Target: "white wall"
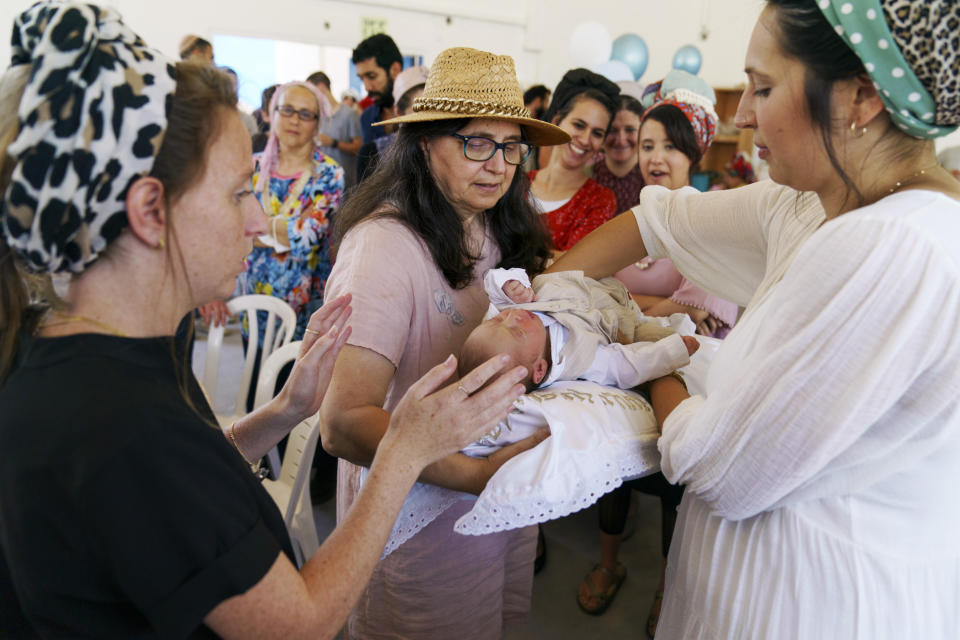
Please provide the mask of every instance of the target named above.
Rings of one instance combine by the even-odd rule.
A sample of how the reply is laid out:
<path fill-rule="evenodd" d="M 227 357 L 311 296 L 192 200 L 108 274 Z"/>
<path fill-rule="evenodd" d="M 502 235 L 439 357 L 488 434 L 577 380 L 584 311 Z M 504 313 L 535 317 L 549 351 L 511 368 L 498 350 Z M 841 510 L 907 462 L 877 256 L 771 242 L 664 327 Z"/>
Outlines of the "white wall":
<path fill-rule="evenodd" d="M 514 56 L 523 87 L 540 82 L 552 87 L 572 64 L 567 50 L 571 33 L 578 24 L 589 19 L 603 23 L 614 38 L 629 31 L 646 38 L 652 61 L 640 82 L 658 80 L 669 68 L 674 51 L 684 44 L 698 45 L 705 59 L 700 75 L 712 84 L 726 86 L 741 83 L 744 47 L 763 0 L 597 0 L 589 5 L 593 13 L 585 13 L 583 0 L 382 0 L 373 3 L 356 0 L 226 0 L 100 0 L 118 9 L 127 23 L 149 43 L 174 57 L 181 37 L 188 32 L 211 38 L 215 33 L 259 37 L 352 48 L 362 39 L 361 18 L 367 17 L 385 18 L 388 30 L 405 54 L 420 54 L 429 63 L 440 50 L 453 46 L 468 46 Z M 0 4 L 0 26 L 6 31 L 17 12 L 30 5 L 33 0 L 3 0 Z M 0 60 L 9 60 L 9 38 L 0 30 Z M 699 41 L 700 21 L 706 17 L 711 36 L 705 41 Z"/>
<path fill-rule="evenodd" d="M 211 39 L 214 34 L 238 35 L 350 48 L 362 40 L 361 21 L 365 17 L 386 19 L 387 29 L 405 54 L 420 54 L 428 64 L 442 50 L 451 46 L 468 46 L 514 56 L 522 87 L 540 82 L 553 87 L 572 64 L 567 51 L 571 33 L 582 21 L 593 20 L 602 23 L 614 38 L 624 33 L 635 33 L 646 39 L 651 61 L 640 83 L 658 80 L 669 70 L 675 50 L 685 44 L 695 44 L 704 56 L 700 76 L 714 86 L 734 86 L 743 82 L 743 60 L 750 33 L 764 0 L 509 0 L 192 0 L 99 0 L 118 9 L 127 21 L 147 42 L 174 57 L 181 37 L 189 31 Z M 35 0 L 3 0 L 0 4 L 0 61 L 9 61 L 9 29 L 15 15 Z M 960 143 L 959 132 L 938 143 L 938 147 Z M 706 40 L 700 40 L 701 26 L 705 24 L 710 33 Z M 335 70 L 338 85 L 341 71 Z"/>

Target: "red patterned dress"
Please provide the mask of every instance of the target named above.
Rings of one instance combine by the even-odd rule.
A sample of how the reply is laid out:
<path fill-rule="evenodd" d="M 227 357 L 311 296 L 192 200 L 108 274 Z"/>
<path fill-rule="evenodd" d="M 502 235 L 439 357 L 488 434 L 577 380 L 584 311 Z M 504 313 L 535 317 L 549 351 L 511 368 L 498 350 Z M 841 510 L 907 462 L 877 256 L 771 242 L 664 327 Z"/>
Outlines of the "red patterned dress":
<path fill-rule="evenodd" d="M 592 179 L 588 179 L 583 185 L 567 202 L 557 209 L 542 214 L 548 226 L 556 249 L 565 251 L 571 248 L 584 237 L 617 214 L 617 202 L 614 193 Z M 528 174 L 531 183 L 535 178 L 537 171 L 533 171 Z"/>

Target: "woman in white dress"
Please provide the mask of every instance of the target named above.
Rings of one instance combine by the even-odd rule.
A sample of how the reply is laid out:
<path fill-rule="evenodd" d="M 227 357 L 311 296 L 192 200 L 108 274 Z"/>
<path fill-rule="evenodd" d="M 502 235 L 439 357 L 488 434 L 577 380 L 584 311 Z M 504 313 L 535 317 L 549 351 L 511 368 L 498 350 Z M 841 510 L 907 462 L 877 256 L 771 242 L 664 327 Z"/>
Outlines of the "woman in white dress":
<path fill-rule="evenodd" d="M 747 85 L 737 113 L 737 126 L 752 128 L 760 156 L 768 161 L 771 180 L 732 191 L 707 193 L 647 187 L 631 216 L 620 216 L 593 232 L 550 269 L 581 269 L 599 278 L 647 255 L 670 258 L 686 277 L 707 291 L 747 308 L 716 355 L 703 396 L 690 396 L 674 377 L 652 382 L 650 395 L 664 433 L 659 444 L 666 479 L 686 486 L 670 558 L 658 638 L 957 638 L 960 618 L 960 422 L 960 186 L 936 161 L 933 139 L 960 124 L 960 58 L 954 45 L 960 3 L 943 0 L 769 0 L 752 34 L 746 58 Z"/>

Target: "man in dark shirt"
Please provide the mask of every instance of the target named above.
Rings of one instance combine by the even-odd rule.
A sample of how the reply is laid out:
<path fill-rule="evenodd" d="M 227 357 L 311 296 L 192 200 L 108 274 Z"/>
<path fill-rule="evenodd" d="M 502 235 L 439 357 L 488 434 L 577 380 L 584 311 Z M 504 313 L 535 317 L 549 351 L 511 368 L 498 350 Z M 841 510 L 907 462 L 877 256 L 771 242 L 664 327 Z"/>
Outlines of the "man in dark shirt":
<path fill-rule="evenodd" d="M 372 105 L 365 109 L 361 116 L 362 142 L 365 144 L 387 134 L 383 127 L 373 127 L 372 123 L 394 117 L 393 81 L 402 70 L 403 64 L 400 52 L 392 38 L 385 34 L 375 34 L 362 41 L 353 51 L 352 58 L 358 77 L 362 80 L 367 93 L 374 101 Z"/>

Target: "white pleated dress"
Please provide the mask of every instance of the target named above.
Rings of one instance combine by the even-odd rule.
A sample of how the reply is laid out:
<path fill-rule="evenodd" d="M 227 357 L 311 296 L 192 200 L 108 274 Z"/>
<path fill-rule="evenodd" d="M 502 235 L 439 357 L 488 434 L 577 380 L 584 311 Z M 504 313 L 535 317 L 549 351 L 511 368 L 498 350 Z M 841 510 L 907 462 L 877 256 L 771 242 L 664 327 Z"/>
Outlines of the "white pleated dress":
<path fill-rule="evenodd" d="M 669 257 L 687 278 L 709 292 L 747 307 L 745 313 L 718 351 L 707 379 L 707 393 L 682 402 L 665 422 L 659 445 L 665 477 L 687 486 L 671 548 L 664 605 L 656 638 L 957 639 L 960 635 L 960 203 L 932 191 L 906 190 L 820 225 L 824 215 L 815 197 L 766 182 L 728 192 L 701 193 L 647 187 L 634 213 L 648 250 L 654 257 Z"/>

